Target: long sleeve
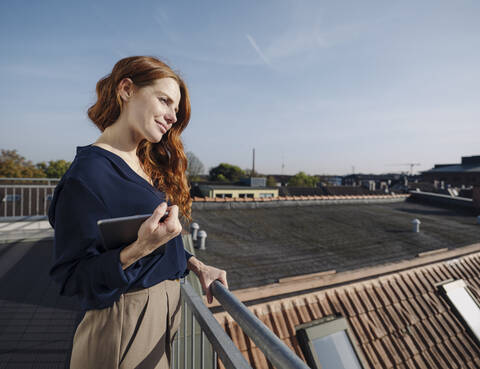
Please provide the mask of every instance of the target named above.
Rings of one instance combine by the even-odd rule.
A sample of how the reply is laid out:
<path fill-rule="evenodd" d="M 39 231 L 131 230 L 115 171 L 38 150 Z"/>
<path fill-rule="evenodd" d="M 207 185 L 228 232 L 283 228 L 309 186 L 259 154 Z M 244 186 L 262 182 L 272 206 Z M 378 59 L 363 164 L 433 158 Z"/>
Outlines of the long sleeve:
<path fill-rule="evenodd" d="M 95 306 L 99 308 L 114 301 L 123 292 L 129 282 L 127 275 L 122 269 L 119 257 L 121 249 L 107 251 L 103 248 L 97 224 L 97 220 L 110 217 L 103 202 L 80 180 L 69 176 L 65 181 L 58 195 L 58 199 L 53 210 L 55 215 L 54 222 L 55 234 L 53 260 L 50 275 L 61 287 L 60 294 L 70 296 L 75 295 L 79 296 L 81 301 L 87 302 L 89 306 Z"/>

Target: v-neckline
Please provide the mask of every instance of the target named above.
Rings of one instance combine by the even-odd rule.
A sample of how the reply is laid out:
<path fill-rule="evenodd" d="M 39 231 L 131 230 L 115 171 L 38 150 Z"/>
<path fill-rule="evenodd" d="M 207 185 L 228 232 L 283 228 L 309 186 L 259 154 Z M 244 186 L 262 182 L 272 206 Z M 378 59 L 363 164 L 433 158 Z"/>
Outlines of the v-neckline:
<path fill-rule="evenodd" d="M 114 156 L 116 158 L 120 159 L 121 163 L 126 167 L 127 167 L 130 172 L 134 174 L 137 178 L 141 180 L 141 183 L 145 184 L 151 189 L 155 189 L 153 190 L 160 191 L 150 183 L 144 178 L 137 173 L 122 157 L 115 153 L 102 147 L 92 144 L 91 144 L 87 146 L 100 149 L 103 152 L 109 153 L 109 154 Z M 152 182 L 153 184 L 153 179 Z"/>

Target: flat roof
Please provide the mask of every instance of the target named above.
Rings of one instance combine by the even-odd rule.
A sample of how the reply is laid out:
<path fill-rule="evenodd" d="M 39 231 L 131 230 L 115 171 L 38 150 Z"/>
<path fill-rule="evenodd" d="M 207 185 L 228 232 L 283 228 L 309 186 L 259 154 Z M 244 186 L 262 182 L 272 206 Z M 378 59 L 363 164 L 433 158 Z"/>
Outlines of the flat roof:
<path fill-rule="evenodd" d="M 480 242 L 480 228 L 474 216 L 448 209 L 434 207 L 411 202 L 399 202 L 380 204 L 354 204 L 247 209 L 194 209 L 192 217 L 207 234 L 207 250 L 195 250 L 198 258 L 207 263 L 226 270 L 231 290 L 275 283 L 280 278 L 331 270 L 339 272 L 415 258 L 420 253 L 443 248 L 456 248 Z M 421 222 L 420 233 L 413 233 L 411 221 L 417 217 Z"/>

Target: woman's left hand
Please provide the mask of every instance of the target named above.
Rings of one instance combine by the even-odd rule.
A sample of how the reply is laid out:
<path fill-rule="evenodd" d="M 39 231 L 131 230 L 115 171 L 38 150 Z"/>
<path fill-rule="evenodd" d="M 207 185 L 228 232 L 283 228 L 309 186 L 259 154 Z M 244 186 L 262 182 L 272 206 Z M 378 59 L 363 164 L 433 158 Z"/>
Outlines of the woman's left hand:
<path fill-rule="evenodd" d="M 213 297 L 210 288 L 212 281 L 218 280 L 228 289 L 228 284 L 226 276 L 226 271 L 205 264 L 200 261 L 192 256 L 188 261 L 188 268 L 196 274 L 199 279 L 203 289 L 206 294 L 208 303 L 212 303 Z"/>

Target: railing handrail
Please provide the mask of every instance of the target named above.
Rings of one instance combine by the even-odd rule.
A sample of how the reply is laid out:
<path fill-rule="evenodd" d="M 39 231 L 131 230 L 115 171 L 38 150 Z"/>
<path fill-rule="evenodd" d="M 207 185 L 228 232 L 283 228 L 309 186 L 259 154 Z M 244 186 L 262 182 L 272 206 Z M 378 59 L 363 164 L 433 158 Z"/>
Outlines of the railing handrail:
<path fill-rule="evenodd" d="M 60 181 L 61 178 L 40 177 L 16 177 L 0 177 L 0 181 L 20 180 L 23 181 Z"/>
<path fill-rule="evenodd" d="M 0 184 L 0 188 L 55 188 L 56 186 L 56 184 Z"/>
<path fill-rule="evenodd" d="M 212 292 L 216 299 L 220 302 L 223 307 L 233 318 L 246 334 L 254 341 L 257 346 L 265 355 L 274 366 L 279 369 L 311 369 L 261 321 L 240 301 L 227 289 L 218 281 L 214 281 L 211 286 Z"/>
<path fill-rule="evenodd" d="M 196 318 L 215 351 L 216 351 L 225 367 L 229 369 L 252 369 L 252 368 L 227 334 L 204 303 L 202 297 L 200 297 L 186 279 L 182 284 L 181 291 L 185 301 L 191 308 Z"/>

